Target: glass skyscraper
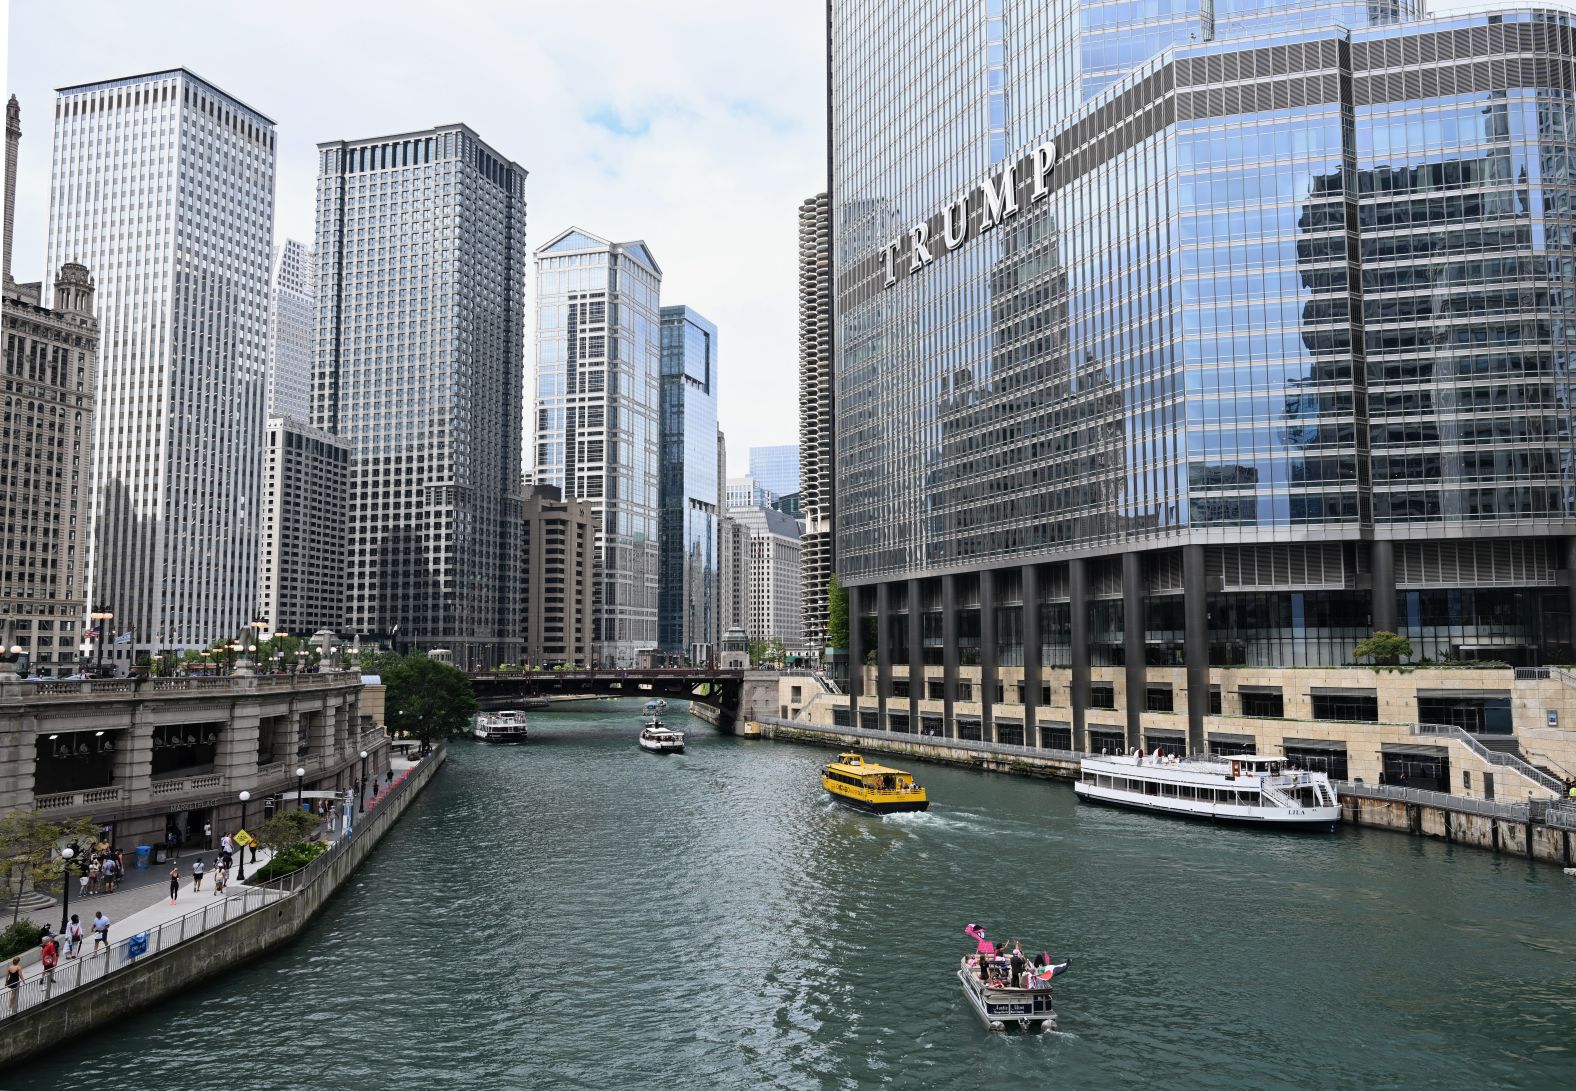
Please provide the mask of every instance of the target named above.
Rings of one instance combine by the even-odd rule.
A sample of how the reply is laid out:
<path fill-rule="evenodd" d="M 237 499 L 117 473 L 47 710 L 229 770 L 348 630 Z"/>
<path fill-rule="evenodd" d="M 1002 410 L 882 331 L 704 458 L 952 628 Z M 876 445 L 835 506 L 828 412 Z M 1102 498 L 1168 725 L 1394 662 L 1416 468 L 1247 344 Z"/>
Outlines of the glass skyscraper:
<path fill-rule="evenodd" d="M 563 497 L 589 502 L 597 520 L 594 588 L 594 657 L 597 665 L 635 666 L 639 652 L 658 647 L 659 410 L 661 365 L 660 314 L 661 269 L 643 242 L 614 243 L 573 227 L 559 234 L 536 252 L 538 269 L 535 482 L 560 487 Z"/>
<path fill-rule="evenodd" d="M 317 342 L 311 398 L 312 425 L 338 436 L 351 450 L 345 619 L 353 634 L 391 640 L 398 648 L 448 649 L 462 669 L 520 661 L 522 615 L 519 600 L 522 418 L 526 249 L 525 169 L 500 155 L 463 124 L 424 131 L 319 145 L 317 217 Z"/>
<path fill-rule="evenodd" d="M 89 597 L 93 608 L 115 615 L 107 627 L 121 634 L 122 649 L 143 652 L 233 638 L 255 617 L 259 547 L 271 248 L 273 244 L 275 134 L 272 120 L 184 68 L 61 88 L 56 101 L 46 269 L 76 261 L 93 270 L 100 330 L 97 410 L 93 459 L 96 481 Z"/>
<path fill-rule="evenodd" d="M 749 448 L 749 475 L 779 498 L 800 492 L 800 449 L 798 445 L 778 445 Z"/>
<path fill-rule="evenodd" d="M 701 664 L 708 660 L 719 640 L 717 591 L 718 509 L 718 448 L 717 327 L 690 307 L 679 305 L 661 307 L 661 378 L 658 632 L 660 650 L 682 654 Z"/>
<path fill-rule="evenodd" d="M 1337 665 L 1374 629 L 1407 634 L 1419 659 L 1569 662 L 1576 577 L 1576 478 L 1567 377 L 1576 325 L 1576 42 L 1569 13 L 1531 10 L 1425 20 L 1412 4 L 1035 4 L 1010 0 L 831 0 L 831 179 L 835 280 L 837 570 L 851 594 L 853 663 L 874 660 L 860 717 L 873 725 L 1082 749 L 1141 745 L 1145 711 L 1168 710 L 1176 687 L 1191 749 L 1204 749 L 1204 719 L 1220 710 L 1212 669 Z M 920 675 L 934 676 L 946 701 L 922 709 Z M 1124 691 L 1125 720 L 1088 716 Z M 917 46 L 895 27 L 933 27 Z"/>

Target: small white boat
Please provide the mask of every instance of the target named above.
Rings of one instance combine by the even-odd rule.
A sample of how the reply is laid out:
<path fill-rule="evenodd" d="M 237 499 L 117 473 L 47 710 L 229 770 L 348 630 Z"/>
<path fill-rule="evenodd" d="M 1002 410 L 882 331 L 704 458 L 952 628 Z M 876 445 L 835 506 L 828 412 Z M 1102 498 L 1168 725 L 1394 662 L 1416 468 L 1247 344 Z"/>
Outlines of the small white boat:
<path fill-rule="evenodd" d="M 648 714 L 657 714 L 666 711 L 668 706 L 664 699 L 659 698 L 646 701 L 644 707 L 644 712 Z"/>
<path fill-rule="evenodd" d="M 638 742 L 641 748 L 654 753 L 681 753 L 685 750 L 684 733 L 665 727 L 660 720 L 654 718 L 646 723 L 639 735 Z"/>
<path fill-rule="evenodd" d="M 472 735 L 479 740 L 491 742 L 519 742 L 527 739 L 527 727 L 525 714 L 518 710 L 504 710 L 495 712 L 478 714 Z"/>
<path fill-rule="evenodd" d="M 993 972 L 987 974 L 988 982 L 980 977 L 980 955 L 963 957 L 957 974 L 965 996 L 988 1031 L 1001 1032 L 1014 1027 L 1022 1031 L 1046 1033 L 1056 1030 L 1057 1019 L 1052 1000 L 1051 978 L 1065 970 L 1068 963 L 1055 964 L 1042 978 L 1039 967 L 1028 968 L 1022 978 L 1024 987 L 1018 987 Z"/>
<path fill-rule="evenodd" d="M 1119 806 L 1226 822 L 1289 828 L 1334 828 L 1341 818 L 1341 808 L 1325 773 L 1288 769 L 1284 757 L 1241 755 L 1203 760 L 1170 758 L 1134 755 L 1090 756 L 1080 760 L 1080 777 L 1073 787 L 1080 798 Z"/>

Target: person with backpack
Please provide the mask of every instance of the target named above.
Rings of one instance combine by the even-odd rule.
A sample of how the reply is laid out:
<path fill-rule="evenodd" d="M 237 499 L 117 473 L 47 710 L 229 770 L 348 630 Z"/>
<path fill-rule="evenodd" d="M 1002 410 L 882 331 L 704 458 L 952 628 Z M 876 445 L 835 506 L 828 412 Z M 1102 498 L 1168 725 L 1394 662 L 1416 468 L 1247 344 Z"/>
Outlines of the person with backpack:
<path fill-rule="evenodd" d="M 75 959 L 78 955 L 83 941 L 83 929 L 78 914 L 72 914 L 68 925 L 65 931 L 67 957 Z"/>
<path fill-rule="evenodd" d="M 204 873 L 204 866 L 200 857 L 193 861 L 192 867 L 193 881 L 193 888 L 194 892 L 200 892 Z"/>

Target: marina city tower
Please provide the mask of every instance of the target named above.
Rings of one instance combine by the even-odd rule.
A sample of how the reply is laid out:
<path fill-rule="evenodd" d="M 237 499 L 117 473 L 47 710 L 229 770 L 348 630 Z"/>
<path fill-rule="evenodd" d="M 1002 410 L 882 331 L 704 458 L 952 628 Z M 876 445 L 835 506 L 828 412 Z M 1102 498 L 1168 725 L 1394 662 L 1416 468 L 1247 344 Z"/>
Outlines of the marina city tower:
<path fill-rule="evenodd" d="M 835 276 L 837 570 L 850 595 L 854 712 L 860 726 L 1080 750 L 1165 744 L 1194 751 L 1244 745 L 1217 717 L 1268 716 L 1309 701 L 1317 719 L 1378 720 L 1374 691 L 1319 690 L 1275 671 L 1349 663 L 1355 643 L 1379 629 L 1407 635 L 1417 658 L 1533 664 L 1572 661 L 1572 596 L 1576 594 L 1576 466 L 1567 380 L 1576 325 L 1576 39 L 1569 13 L 1534 9 L 1427 19 L 1415 3 L 1035 3 L 1018 0 L 830 0 L 831 179 Z M 1418 691 L 1416 719 L 1472 723 L 1486 697 Z"/>

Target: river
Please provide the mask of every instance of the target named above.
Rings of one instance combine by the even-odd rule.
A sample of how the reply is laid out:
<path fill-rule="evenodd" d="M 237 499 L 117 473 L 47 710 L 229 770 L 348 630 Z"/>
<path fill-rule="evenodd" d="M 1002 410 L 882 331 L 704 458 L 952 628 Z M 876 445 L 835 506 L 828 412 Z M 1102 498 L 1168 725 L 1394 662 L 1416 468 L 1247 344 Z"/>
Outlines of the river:
<path fill-rule="evenodd" d="M 1368 829 L 1309 836 L 1220 828 L 1078 804 L 1067 785 L 916 764 L 934 803 L 929 814 L 873 818 L 827 802 L 816 775 L 829 750 L 727 737 L 679 714 L 668 718 L 691 731 L 686 755 L 650 756 L 634 746 L 638 705 L 594 700 L 531 715 L 531 742 L 515 749 L 456 742 L 447 766 L 301 941 L 267 959 L 240 966 L 147 1013 L 65 1042 L 56 1056 L 24 1063 L 0 1079 L 7 1089 L 114 1086 L 119 1091 L 195 1088 L 613 1088 L 1114 1087 L 1570 1086 L 1576 1072 L 1576 883 L 1550 866 Z M 1038 1038 L 986 1035 L 961 997 L 954 972 L 968 921 L 1075 961 L 1055 992 L 1063 1032 Z"/>

